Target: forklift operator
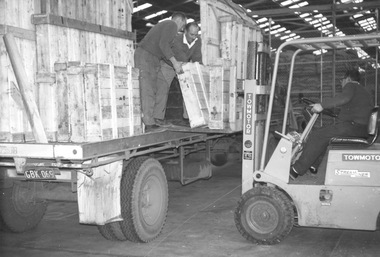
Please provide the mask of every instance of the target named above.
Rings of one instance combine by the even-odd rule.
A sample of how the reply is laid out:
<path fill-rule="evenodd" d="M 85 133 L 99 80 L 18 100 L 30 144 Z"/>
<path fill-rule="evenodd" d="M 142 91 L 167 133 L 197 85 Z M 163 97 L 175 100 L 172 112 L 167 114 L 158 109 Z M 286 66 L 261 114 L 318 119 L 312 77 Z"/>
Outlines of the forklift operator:
<path fill-rule="evenodd" d="M 327 98 L 320 103 L 312 104 L 312 112 L 320 113 L 323 109 L 328 108 L 340 107 L 340 112 L 336 124 L 323 127 L 317 129 L 313 129 L 304 147 L 302 154 L 290 169 L 290 178 L 294 180 L 296 178 L 300 175 L 304 175 L 316 162 L 325 152 L 331 138 L 339 136 L 366 137 L 368 136 L 367 128 L 370 115 L 373 108 L 373 102 L 370 93 L 359 83 L 360 79 L 360 72 L 356 69 L 351 69 L 346 72 L 344 77 L 342 80 L 342 93 L 333 98 Z"/>

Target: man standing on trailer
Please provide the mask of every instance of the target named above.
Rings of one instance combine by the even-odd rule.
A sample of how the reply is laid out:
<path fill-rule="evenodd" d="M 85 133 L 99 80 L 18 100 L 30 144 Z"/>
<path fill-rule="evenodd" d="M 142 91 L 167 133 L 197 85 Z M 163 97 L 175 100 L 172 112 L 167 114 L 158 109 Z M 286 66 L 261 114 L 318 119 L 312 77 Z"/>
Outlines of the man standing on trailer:
<path fill-rule="evenodd" d="M 175 38 L 172 43 L 172 49 L 175 57 L 177 61 L 184 62 L 197 62 L 202 63 L 202 55 L 201 48 L 202 44 L 199 35 L 200 27 L 196 22 L 193 22 L 186 24 L 185 29 L 183 34 L 178 34 Z M 170 60 L 164 59 L 161 62 L 161 70 L 167 82 L 168 89 L 169 88 L 176 74 L 173 69 L 173 65 Z M 187 121 L 188 117 L 185 105 L 183 103 L 183 118 Z"/>
<path fill-rule="evenodd" d="M 312 111 L 318 113 L 322 112 L 326 108 L 332 108 L 340 106 L 340 111 L 336 124 L 330 126 L 326 126 L 312 131 L 305 145 L 302 153 L 300 157 L 290 169 L 290 175 L 291 179 L 295 179 L 300 175 L 304 175 L 320 156 L 324 154 L 331 138 L 339 136 L 365 137 L 368 136 L 367 128 L 370 115 L 374 105 L 370 93 L 359 83 L 360 79 L 360 72 L 356 69 L 352 69 L 347 71 L 342 81 L 342 93 L 333 98 L 327 98 L 320 103 L 312 104 Z"/>
<path fill-rule="evenodd" d="M 157 24 L 149 31 L 140 43 L 134 54 L 135 66 L 140 70 L 139 79 L 141 96 L 142 114 L 142 119 L 145 125 L 145 132 L 153 131 L 165 125 L 164 117 L 169 88 L 161 70 L 161 65 L 160 60 L 164 58 L 170 60 L 173 66 L 175 73 L 181 73 L 182 70 L 180 62 L 177 61 L 171 48 L 171 44 L 177 34 L 186 24 L 186 16 L 182 13 L 174 13 L 170 19 Z"/>

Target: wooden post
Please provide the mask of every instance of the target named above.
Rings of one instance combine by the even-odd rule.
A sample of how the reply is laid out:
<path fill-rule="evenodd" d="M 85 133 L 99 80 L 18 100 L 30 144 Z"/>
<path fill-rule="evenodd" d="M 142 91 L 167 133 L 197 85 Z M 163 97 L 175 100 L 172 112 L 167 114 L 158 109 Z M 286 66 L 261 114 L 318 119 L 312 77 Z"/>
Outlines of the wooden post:
<path fill-rule="evenodd" d="M 38 110 L 34 97 L 32 87 L 28 83 L 26 72 L 22 62 L 22 59 L 18 51 L 16 43 L 14 38 L 12 34 L 4 34 L 3 38 L 12 66 L 18 84 L 22 99 L 28 118 L 30 124 L 35 138 L 37 143 L 48 143 L 47 138 L 45 132 Z"/>

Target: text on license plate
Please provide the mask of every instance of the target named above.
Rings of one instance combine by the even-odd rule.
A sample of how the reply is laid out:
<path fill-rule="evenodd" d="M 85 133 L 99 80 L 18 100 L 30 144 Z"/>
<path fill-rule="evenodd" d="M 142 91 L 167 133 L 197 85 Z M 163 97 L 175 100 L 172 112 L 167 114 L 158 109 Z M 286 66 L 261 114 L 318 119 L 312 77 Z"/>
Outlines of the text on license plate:
<path fill-rule="evenodd" d="M 44 180 L 48 179 L 51 180 L 55 180 L 56 178 L 54 171 L 54 169 L 30 169 L 26 171 L 25 171 L 24 175 L 26 179 L 31 180 Z"/>

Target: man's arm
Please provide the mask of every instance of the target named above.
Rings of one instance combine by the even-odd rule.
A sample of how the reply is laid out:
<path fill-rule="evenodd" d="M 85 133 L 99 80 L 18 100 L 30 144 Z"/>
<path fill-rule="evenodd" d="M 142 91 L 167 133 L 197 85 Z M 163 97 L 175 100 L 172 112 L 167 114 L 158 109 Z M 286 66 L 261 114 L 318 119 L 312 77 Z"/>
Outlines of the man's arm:
<path fill-rule="evenodd" d="M 312 111 L 315 112 L 321 112 L 322 110 L 327 108 L 327 109 L 336 107 L 341 106 L 348 103 L 351 100 L 354 95 L 354 85 L 352 84 L 347 84 L 343 89 L 342 93 L 337 95 L 336 97 L 331 98 L 327 98 L 320 103 L 319 103 L 312 105 L 313 107 Z"/>
<path fill-rule="evenodd" d="M 164 29 L 161 29 L 161 35 L 159 36 L 159 40 L 158 44 L 165 58 L 169 60 L 170 58 L 174 56 L 174 54 L 171 48 L 171 45 L 173 40 L 177 33 L 177 25 L 173 22 L 172 22 L 165 25 Z"/>
<path fill-rule="evenodd" d="M 202 45 L 201 40 L 199 37 L 196 42 L 193 47 L 194 47 L 194 51 L 191 56 L 190 58 L 192 62 L 200 62 L 198 63 L 202 64 L 202 53 L 201 49 Z"/>

